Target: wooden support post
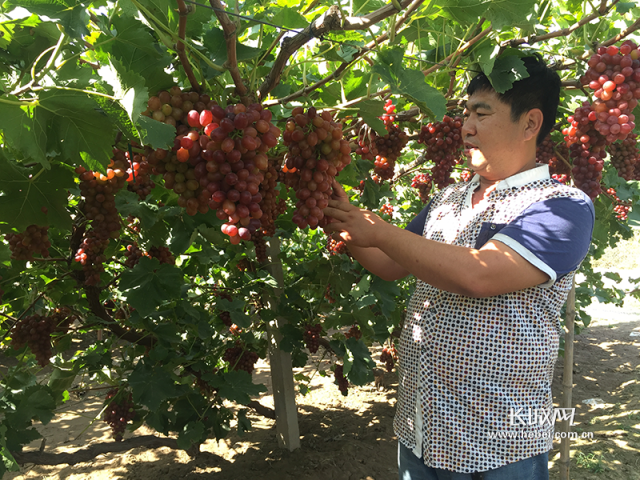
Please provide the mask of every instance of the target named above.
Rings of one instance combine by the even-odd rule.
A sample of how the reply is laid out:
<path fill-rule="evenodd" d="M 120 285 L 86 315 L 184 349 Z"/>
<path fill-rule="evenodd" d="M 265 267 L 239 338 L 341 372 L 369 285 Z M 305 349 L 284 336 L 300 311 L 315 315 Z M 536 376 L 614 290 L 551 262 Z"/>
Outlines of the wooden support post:
<path fill-rule="evenodd" d="M 300 438 L 296 405 L 291 354 L 283 351 L 279 347 L 281 336 L 278 329 L 287 322 L 281 318 L 276 318 L 267 325 L 267 332 L 269 344 L 269 358 L 276 419 L 276 432 L 279 446 L 292 451 L 300 447 Z M 276 310 L 284 289 L 284 278 L 281 260 L 279 259 L 280 243 L 278 238 L 272 237 L 267 243 L 267 252 L 270 260 L 266 267 L 269 272 L 275 279 L 278 285 L 274 292 L 266 298 L 267 304 L 272 311 Z"/>
<path fill-rule="evenodd" d="M 565 327 L 564 361 L 563 384 L 563 390 L 562 399 L 560 405 L 561 408 L 572 408 L 573 370 L 574 360 L 573 356 L 574 350 L 574 327 L 576 314 L 575 301 L 576 297 L 575 286 L 575 278 L 574 278 L 572 287 L 569 293 L 566 304 Z M 559 470 L 561 480 L 570 480 L 570 444 L 571 440 L 569 433 L 571 429 L 570 420 L 563 420 L 560 427 L 560 431 L 565 433 L 561 440 Z"/>

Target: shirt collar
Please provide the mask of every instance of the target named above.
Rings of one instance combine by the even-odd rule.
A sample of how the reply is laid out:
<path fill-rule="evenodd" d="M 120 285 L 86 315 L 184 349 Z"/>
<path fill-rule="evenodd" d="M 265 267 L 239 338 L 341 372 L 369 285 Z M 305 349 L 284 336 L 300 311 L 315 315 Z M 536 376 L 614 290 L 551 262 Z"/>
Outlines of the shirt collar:
<path fill-rule="evenodd" d="M 535 181 L 548 179 L 550 178 L 549 167 L 547 164 L 537 164 L 536 167 L 513 175 L 499 182 L 496 188 L 496 190 L 512 188 L 517 188 Z M 479 183 L 481 177 L 477 174 L 472 178 L 471 183 Z"/>

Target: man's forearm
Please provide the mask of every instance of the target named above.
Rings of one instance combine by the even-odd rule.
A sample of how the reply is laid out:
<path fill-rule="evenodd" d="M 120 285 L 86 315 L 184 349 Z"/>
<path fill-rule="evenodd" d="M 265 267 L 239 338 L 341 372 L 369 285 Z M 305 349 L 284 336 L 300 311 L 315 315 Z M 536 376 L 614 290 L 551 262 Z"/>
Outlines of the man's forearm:
<path fill-rule="evenodd" d="M 352 256 L 365 268 L 372 273 L 387 281 L 391 281 L 406 277 L 410 273 L 378 248 L 373 247 L 367 248 L 360 247 L 353 245 L 349 245 L 349 250 Z"/>

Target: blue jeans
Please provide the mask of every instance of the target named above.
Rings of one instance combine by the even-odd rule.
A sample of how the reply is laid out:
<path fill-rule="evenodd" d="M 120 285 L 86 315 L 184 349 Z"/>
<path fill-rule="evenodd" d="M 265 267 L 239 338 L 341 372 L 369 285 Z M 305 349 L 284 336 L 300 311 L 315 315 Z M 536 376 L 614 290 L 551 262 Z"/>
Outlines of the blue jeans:
<path fill-rule="evenodd" d="M 399 480 L 474 480 L 473 474 L 458 473 L 426 466 L 422 458 L 418 458 L 412 451 L 399 442 L 398 458 L 399 472 Z M 549 480 L 548 465 L 548 452 L 482 473 L 478 478 L 485 480 Z"/>

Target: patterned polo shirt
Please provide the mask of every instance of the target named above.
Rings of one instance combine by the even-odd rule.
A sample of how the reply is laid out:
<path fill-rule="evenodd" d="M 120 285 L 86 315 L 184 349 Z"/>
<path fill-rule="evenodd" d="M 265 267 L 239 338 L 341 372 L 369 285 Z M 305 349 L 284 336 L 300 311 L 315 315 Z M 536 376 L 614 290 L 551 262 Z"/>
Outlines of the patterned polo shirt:
<path fill-rule="evenodd" d="M 588 252 L 595 216 L 591 200 L 582 191 L 551 180 L 546 164 L 502 180 L 484 203 L 472 208 L 471 196 L 480 183 L 477 175 L 471 182 L 454 184 L 439 192 L 407 228 L 431 240 L 478 249 L 491 239 L 503 242 L 549 276 L 544 284 L 522 290 L 485 298 L 474 298 L 444 291 L 419 280 L 409 303 L 399 345 L 399 387 L 394 429 L 400 441 L 431 467 L 463 473 L 484 472 L 549 451 L 552 447 L 553 421 L 545 420 L 543 412 L 553 412 L 551 384 L 561 330 L 559 312 L 567 297 L 575 272 Z"/>

